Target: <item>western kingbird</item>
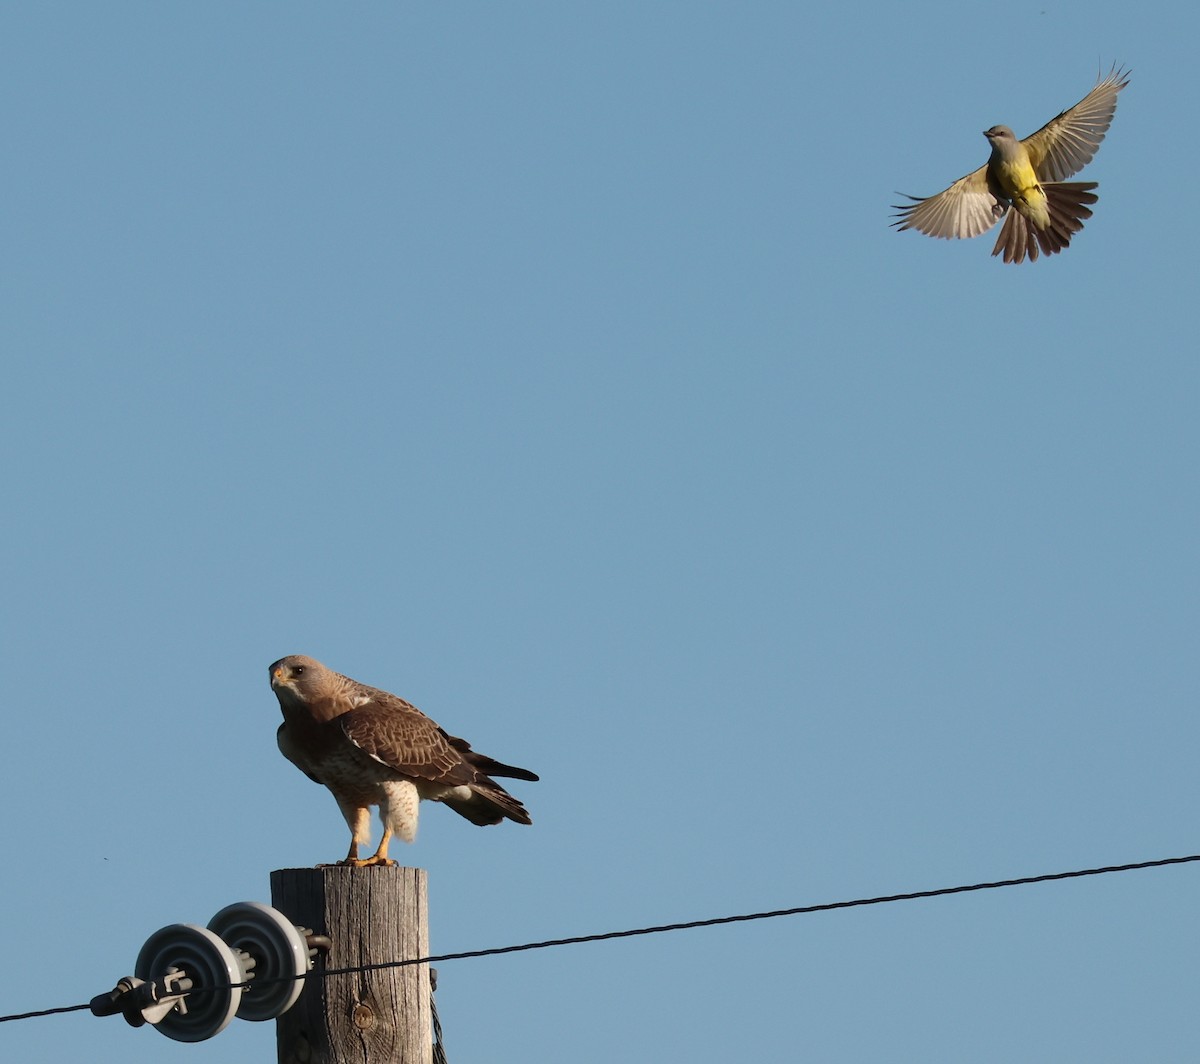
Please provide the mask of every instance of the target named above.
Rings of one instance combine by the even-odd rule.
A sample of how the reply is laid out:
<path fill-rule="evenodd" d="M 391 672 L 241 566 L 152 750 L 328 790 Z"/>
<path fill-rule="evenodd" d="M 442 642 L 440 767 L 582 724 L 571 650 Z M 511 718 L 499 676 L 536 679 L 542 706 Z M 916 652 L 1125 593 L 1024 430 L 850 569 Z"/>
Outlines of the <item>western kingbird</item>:
<path fill-rule="evenodd" d="M 937 238 L 970 238 L 983 233 L 1008 214 L 991 255 L 1003 254 L 1004 262 L 1036 261 L 1040 251 L 1048 255 L 1064 250 L 1092 213 L 1089 205 L 1097 203 L 1096 182 L 1065 182 L 1092 160 L 1110 125 L 1115 112 L 1118 94 L 1129 82 L 1129 71 L 1115 67 L 1077 105 L 1063 112 L 1025 140 L 1018 140 L 1008 126 L 996 125 L 983 132 L 993 149 L 987 163 L 931 198 L 905 197 L 913 202 L 896 206 L 898 230 L 912 229 Z"/>

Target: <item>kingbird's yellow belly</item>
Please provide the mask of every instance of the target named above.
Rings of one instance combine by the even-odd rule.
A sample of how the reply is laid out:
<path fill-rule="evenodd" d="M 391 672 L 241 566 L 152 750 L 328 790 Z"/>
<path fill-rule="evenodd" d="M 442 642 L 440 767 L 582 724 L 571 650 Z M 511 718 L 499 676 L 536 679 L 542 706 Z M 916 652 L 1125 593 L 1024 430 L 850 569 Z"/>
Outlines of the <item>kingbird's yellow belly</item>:
<path fill-rule="evenodd" d="M 1051 222 L 1047 198 L 1032 167 L 1026 160 L 1017 162 L 999 161 L 993 165 L 993 174 L 1004 193 L 1012 202 L 1015 208 L 1039 229 L 1045 230 Z"/>

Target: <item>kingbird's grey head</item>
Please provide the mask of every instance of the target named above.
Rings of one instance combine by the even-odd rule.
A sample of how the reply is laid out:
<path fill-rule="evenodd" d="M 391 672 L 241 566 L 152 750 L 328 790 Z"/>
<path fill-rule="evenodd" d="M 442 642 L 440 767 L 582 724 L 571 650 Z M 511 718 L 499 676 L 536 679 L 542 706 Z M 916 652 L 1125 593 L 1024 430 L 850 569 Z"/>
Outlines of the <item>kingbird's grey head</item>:
<path fill-rule="evenodd" d="M 983 134 L 988 140 L 992 148 L 992 159 L 1012 159 L 1018 156 L 1020 152 L 1020 143 L 1010 128 L 1002 125 L 996 125 L 987 130 Z"/>

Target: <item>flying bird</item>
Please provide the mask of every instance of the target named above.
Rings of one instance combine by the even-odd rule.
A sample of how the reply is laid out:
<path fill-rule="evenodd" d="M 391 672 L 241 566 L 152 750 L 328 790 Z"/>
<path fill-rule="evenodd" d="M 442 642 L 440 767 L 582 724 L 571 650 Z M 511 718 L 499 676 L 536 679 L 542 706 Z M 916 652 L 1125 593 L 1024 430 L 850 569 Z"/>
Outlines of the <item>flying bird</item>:
<path fill-rule="evenodd" d="M 1114 117 L 1118 94 L 1129 82 L 1129 72 L 1114 66 L 1078 104 L 1063 112 L 1025 140 L 1018 140 L 1008 126 L 996 125 L 983 132 L 993 149 L 986 164 L 930 198 L 906 197 L 911 203 L 895 206 L 898 220 L 892 223 L 899 230 L 911 229 L 938 238 L 970 238 L 986 232 L 1002 217 L 1006 218 L 991 255 L 1003 254 L 1003 262 L 1019 263 L 1062 251 L 1092 214 L 1091 206 L 1097 202 L 1096 181 L 1066 182 L 1092 160 Z"/>
<path fill-rule="evenodd" d="M 339 864 L 357 866 L 396 864 L 386 856 L 393 835 L 411 844 L 417 832 L 419 800 L 439 800 L 476 825 L 493 825 L 505 819 L 528 825 L 532 821 L 524 806 L 490 777 L 538 781 L 538 775 L 475 752 L 466 741 L 450 735 L 406 700 L 338 674 L 310 657 L 290 654 L 269 666 L 270 682 L 285 718 L 276 735 L 280 751 L 307 776 L 330 789 L 352 833 L 348 855 Z M 384 832 L 378 848 L 372 857 L 359 859 L 359 847 L 370 840 L 370 806 L 378 806 Z"/>

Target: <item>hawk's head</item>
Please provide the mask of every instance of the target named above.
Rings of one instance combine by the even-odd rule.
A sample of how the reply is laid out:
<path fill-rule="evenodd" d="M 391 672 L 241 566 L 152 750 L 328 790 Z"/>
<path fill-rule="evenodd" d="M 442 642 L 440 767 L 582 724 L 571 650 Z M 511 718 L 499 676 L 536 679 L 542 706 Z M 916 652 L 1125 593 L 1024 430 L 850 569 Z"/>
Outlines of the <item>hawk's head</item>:
<path fill-rule="evenodd" d="M 269 668 L 270 685 L 281 700 L 289 696 L 307 702 L 318 696 L 327 685 L 332 675 L 328 669 L 316 660 L 303 655 L 289 655 L 273 663 Z"/>
<path fill-rule="evenodd" d="M 286 717 L 298 714 L 308 714 L 320 721 L 329 720 L 371 699 L 370 689 L 328 668 L 314 659 L 303 655 L 290 655 L 278 660 L 269 667 L 270 684 Z"/>

